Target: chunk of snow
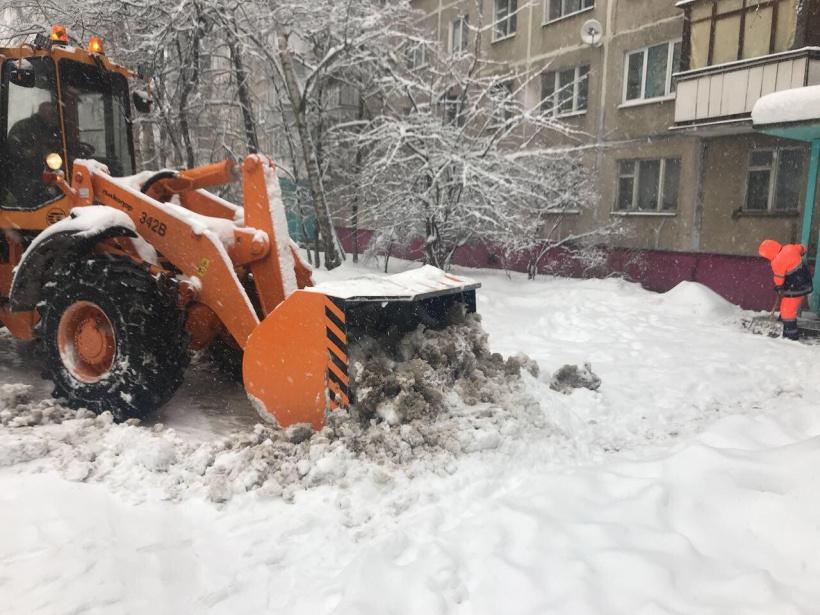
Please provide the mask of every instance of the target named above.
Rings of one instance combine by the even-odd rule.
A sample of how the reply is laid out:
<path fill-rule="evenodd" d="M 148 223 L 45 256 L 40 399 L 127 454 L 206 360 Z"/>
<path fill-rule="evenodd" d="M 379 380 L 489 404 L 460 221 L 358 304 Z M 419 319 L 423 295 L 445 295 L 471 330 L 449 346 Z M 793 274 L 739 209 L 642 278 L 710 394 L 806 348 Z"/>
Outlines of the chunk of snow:
<path fill-rule="evenodd" d="M 820 122 L 820 85 L 815 85 L 779 91 L 762 97 L 755 103 L 752 113 L 752 118 L 754 126 L 760 126 L 809 121 L 815 121 Z"/>

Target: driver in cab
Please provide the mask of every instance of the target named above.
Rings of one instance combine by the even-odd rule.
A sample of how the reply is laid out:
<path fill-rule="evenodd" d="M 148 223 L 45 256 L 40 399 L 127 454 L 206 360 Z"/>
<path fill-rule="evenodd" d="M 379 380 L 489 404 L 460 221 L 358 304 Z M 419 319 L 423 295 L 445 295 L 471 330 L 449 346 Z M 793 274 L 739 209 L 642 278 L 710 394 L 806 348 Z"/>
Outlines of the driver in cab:
<path fill-rule="evenodd" d="M 57 106 L 55 102 L 48 101 L 40 104 L 37 110 L 34 114 L 15 123 L 9 131 L 8 140 L 11 152 L 22 158 L 32 161 L 31 166 L 36 165 L 40 172 L 44 158 L 47 154 L 61 149 L 61 141 Z"/>
<path fill-rule="evenodd" d="M 44 166 L 44 159 L 50 153 L 55 151 L 61 153 L 62 145 L 57 106 L 56 102 L 47 101 L 40 104 L 36 112 L 29 117 L 17 121 L 8 132 L 7 147 L 12 169 L 12 191 L 15 202 L 44 200 L 49 195 L 41 179 Z"/>

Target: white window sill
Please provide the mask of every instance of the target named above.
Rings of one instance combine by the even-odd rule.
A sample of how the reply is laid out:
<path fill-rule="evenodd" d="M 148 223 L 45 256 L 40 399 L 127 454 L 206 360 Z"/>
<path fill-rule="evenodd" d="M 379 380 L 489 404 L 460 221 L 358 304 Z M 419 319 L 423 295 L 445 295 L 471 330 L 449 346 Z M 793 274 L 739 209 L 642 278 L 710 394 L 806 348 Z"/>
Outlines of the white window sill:
<path fill-rule="evenodd" d="M 581 110 L 577 111 L 560 114 L 553 116 L 557 119 L 564 119 L 578 117 L 583 116 L 587 114 L 587 110 Z"/>
<path fill-rule="evenodd" d="M 584 8 L 578 11 L 564 15 L 554 19 L 542 22 L 541 26 L 548 26 L 565 20 L 578 15 L 591 11 L 596 7 L 591 6 L 590 7 Z"/>
<path fill-rule="evenodd" d="M 549 211 L 549 210 L 544 213 L 547 215 L 554 216 L 571 215 L 575 216 L 582 214 L 581 210 L 577 209 L 570 209 L 566 210 L 559 210 Z"/>
<path fill-rule="evenodd" d="M 619 109 L 635 107 L 658 103 L 668 102 L 675 100 L 677 94 L 673 93 L 668 95 L 646 99 L 637 99 L 623 102 L 618 107 Z"/>
<path fill-rule="evenodd" d="M 493 37 L 492 44 L 494 44 L 499 43 L 510 39 L 516 36 L 516 32 L 497 38 Z"/>
<path fill-rule="evenodd" d="M 775 209 L 763 210 L 738 209 L 733 212 L 733 218 L 744 217 L 771 218 L 781 218 L 796 217 L 800 215 L 800 209 L 776 210 Z"/>
<path fill-rule="evenodd" d="M 677 212 L 667 211 L 613 211 L 609 214 L 612 216 L 627 217 L 673 217 L 677 216 Z"/>

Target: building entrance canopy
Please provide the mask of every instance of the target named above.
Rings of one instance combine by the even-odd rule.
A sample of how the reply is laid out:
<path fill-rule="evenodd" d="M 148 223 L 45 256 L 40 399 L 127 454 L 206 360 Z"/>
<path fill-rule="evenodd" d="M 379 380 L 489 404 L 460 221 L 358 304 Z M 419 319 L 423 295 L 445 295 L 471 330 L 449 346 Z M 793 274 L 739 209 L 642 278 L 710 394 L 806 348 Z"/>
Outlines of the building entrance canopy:
<path fill-rule="evenodd" d="M 764 96 L 757 101 L 752 112 L 754 130 L 773 136 L 811 143 L 811 151 L 804 205 L 804 212 L 801 242 L 811 250 L 814 246 L 816 255 L 820 244 L 820 234 L 813 247 L 811 243 L 812 226 L 817 192 L 818 168 L 820 164 L 820 86 L 812 86 L 781 91 Z M 811 300 L 811 307 L 816 313 L 820 313 L 820 268 L 815 257 L 814 290 Z"/>

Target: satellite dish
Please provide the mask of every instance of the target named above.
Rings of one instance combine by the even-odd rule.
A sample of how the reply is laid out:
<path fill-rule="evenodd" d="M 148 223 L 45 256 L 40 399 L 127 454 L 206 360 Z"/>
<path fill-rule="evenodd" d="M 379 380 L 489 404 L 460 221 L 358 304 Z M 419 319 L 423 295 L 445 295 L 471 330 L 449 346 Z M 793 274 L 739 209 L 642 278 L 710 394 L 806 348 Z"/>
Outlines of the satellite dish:
<path fill-rule="evenodd" d="M 590 19 L 583 24 L 581 31 L 581 38 L 584 43 L 591 46 L 596 47 L 601 45 L 603 36 L 603 26 L 598 20 Z"/>

